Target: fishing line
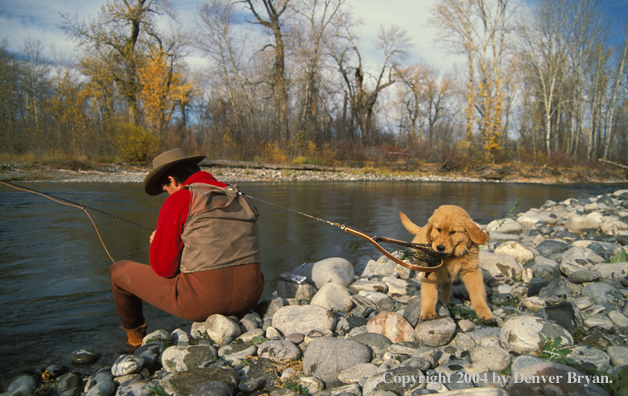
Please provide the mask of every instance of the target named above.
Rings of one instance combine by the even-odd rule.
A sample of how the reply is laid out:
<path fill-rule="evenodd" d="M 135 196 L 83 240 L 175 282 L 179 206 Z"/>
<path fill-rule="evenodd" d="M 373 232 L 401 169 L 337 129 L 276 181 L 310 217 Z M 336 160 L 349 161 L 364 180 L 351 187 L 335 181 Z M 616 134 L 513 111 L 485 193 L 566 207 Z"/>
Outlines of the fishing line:
<path fill-rule="evenodd" d="M 74 202 L 64 198 L 59 197 L 46 193 L 41 192 L 22 186 L 16 185 L 10 182 L 0 181 L 0 183 L 7 186 L 20 191 L 27 192 L 42 196 L 55 202 L 68 206 L 83 210 L 91 222 L 96 232 L 103 247 L 111 261 L 115 263 L 115 261 L 110 254 L 95 223 L 87 210 L 88 209 L 93 210 L 130 223 L 153 231 L 155 230 L 146 226 L 123 218 L 91 207 Z"/>
<path fill-rule="evenodd" d="M 238 191 L 239 195 L 277 207 L 281 209 L 307 217 L 337 227 L 346 232 L 364 239 L 371 243 L 374 247 L 392 261 L 402 266 L 417 271 L 426 272 L 433 272 L 441 268 L 443 264 L 443 258 L 447 255 L 433 250 L 429 244 L 410 243 L 394 239 L 375 236 L 363 232 L 355 228 L 338 223 L 329 221 L 298 211 L 251 196 Z M 416 262 L 424 263 L 428 266 L 412 264 L 399 259 L 390 253 L 386 248 L 397 248 L 402 247 L 406 248 L 404 253 Z"/>

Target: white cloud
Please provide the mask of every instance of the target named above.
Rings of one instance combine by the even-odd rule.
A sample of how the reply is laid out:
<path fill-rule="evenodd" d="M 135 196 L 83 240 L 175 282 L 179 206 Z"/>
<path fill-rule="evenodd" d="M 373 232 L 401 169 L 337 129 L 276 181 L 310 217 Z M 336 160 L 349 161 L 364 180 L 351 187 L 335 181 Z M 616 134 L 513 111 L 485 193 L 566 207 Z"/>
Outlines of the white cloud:
<path fill-rule="evenodd" d="M 449 69 L 457 57 L 448 53 L 436 41 L 438 30 L 429 23 L 430 9 L 438 0 L 350 0 L 355 18 L 364 22 L 357 32 L 362 39 L 366 61 L 375 68 L 380 62 L 381 56 L 376 53 L 375 46 L 380 27 L 390 27 L 393 23 L 406 30 L 414 48 L 408 50 L 410 62 L 426 62 L 432 66 L 443 71 Z M 11 51 L 19 52 L 25 40 L 41 41 L 45 48 L 52 48 L 65 53 L 71 53 L 76 49 L 75 43 L 67 37 L 60 27 L 62 20 L 61 14 L 78 15 L 79 19 L 96 16 L 100 7 L 105 4 L 106 0 L 22 0 L 18 1 L 0 0 L 0 39 L 8 39 Z M 179 20 L 185 28 L 191 28 L 198 5 L 196 0 L 182 0 L 173 4 L 177 8 Z M 191 62 L 198 63 L 198 59 Z"/>
<path fill-rule="evenodd" d="M 463 59 L 458 56 L 450 53 L 444 49 L 442 44 L 437 41 L 439 30 L 430 23 L 431 9 L 439 0 L 390 0 L 386 1 L 376 0 L 355 0 L 350 2 L 353 8 L 354 17 L 361 19 L 365 24 L 359 28 L 358 33 L 370 47 L 374 47 L 377 40 L 377 35 L 381 27 L 387 28 L 394 24 L 405 30 L 414 48 L 408 49 L 408 62 L 424 62 L 437 69 L 444 71 L 449 70 L 454 63 Z M 376 54 L 371 51 L 372 62 L 376 62 Z"/>

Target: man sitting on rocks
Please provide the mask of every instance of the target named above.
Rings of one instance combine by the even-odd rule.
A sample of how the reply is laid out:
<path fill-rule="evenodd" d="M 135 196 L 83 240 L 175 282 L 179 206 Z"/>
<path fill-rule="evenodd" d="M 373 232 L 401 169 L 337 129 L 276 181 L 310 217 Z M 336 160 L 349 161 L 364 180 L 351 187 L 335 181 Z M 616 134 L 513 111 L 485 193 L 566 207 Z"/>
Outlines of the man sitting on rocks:
<path fill-rule="evenodd" d="M 144 180 L 144 189 L 151 197 L 166 191 L 170 195 L 161 207 L 156 228 L 150 238 L 150 266 L 126 260 L 114 263 L 109 269 L 115 306 L 128 337 L 126 343 L 132 349 L 137 349 L 146 333 L 146 325 L 142 310 L 142 300 L 182 319 L 193 321 L 204 321 L 213 314 L 234 315 L 245 314 L 256 306 L 264 288 L 264 277 L 261 271 L 259 232 L 257 225 L 258 211 L 249 199 L 239 194 L 237 188 L 218 181 L 210 174 L 201 170 L 198 165 L 204 156 L 188 157 L 178 148 L 161 154 L 153 160 L 153 169 Z"/>

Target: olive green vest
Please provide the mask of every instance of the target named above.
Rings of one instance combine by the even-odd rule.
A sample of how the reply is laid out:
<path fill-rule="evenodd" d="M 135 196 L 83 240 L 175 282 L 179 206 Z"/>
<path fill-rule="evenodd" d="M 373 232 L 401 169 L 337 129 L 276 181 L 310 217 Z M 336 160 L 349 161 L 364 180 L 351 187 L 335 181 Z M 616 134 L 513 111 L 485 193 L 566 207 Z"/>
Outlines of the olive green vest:
<path fill-rule="evenodd" d="M 259 213 L 248 197 L 239 194 L 237 186 L 218 187 L 202 183 L 193 183 L 183 188 L 189 189 L 191 197 L 189 214 L 181 237 L 184 244 L 181 260 L 180 270 L 184 273 L 196 272 L 229 267 L 260 262 L 260 245 L 259 230 L 257 224 Z"/>

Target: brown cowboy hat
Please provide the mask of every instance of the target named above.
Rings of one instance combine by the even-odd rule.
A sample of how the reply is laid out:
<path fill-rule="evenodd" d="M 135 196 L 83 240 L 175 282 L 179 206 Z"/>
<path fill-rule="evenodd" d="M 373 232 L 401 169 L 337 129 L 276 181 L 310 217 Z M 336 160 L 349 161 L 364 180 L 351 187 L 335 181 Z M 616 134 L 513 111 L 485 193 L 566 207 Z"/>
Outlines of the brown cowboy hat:
<path fill-rule="evenodd" d="M 206 156 L 199 156 L 187 157 L 183 151 L 179 148 L 177 148 L 165 152 L 155 157 L 152 163 L 153 168 L 144 180 L 144 189 L 147 194 L 153 196 L 161 194 L 163 191 L 162 187 L 158 182 L 159 178 L 167 171 L 175 165 L 186 162 L 197 164 L 201 162 Z"/>

